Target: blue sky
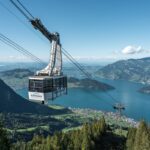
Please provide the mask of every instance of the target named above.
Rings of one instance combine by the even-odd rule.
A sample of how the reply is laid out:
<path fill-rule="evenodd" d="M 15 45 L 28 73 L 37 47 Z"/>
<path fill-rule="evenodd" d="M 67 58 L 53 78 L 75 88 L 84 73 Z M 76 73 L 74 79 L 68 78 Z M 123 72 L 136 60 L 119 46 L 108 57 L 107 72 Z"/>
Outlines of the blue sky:
<path fill-rule="evenodd" d="M 74 57 L 79 61 L 92 62 L 109 62 L 114 61 L 120 59 L 137 58 L 146 57 L 150 56 L 150 1 L 148 0 L 31 0 L 20 0 L 28 9 L 34 16 L 40 18 L 45 26 L 49 29 L 50 32 L 54 32 L 56 31 L 60 33 L 62 46 Z M 50 45 L 47 39 L 42 36 L 39 32 L 34 30 L 34 29 L 22 14 L 16 10 L 16 8 L 11 4 L 9 0 L 0 0 L 1 4 L 2 3 L 17 16 L 22 20 L 23 24 L 16 19 L 16 18 L 0 5 L 0 14 L 1 18 L 0 25 L 0 33 L 2 33 L 22 46 L 27 49 L 35 55 L 44 60 L 48 60 Z M 9 47 L 0 42 L 0 61 L 30 61 L 20 54 Z"/>

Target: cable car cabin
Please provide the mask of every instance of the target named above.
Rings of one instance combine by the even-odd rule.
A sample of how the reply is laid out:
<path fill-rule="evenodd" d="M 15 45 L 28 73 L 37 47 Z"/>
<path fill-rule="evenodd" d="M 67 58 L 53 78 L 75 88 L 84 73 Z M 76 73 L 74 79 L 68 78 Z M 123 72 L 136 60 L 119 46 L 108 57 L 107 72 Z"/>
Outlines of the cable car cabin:
<path fill-rule="evenodd" d="M 54 77 L 48 76 L 32 76 L 34 77 L 29 77 L 29 90 L 28 94 L 29 96 L 29 100 L 41 103 L 43 104 L 48 102 L 48 100 L 53 100 L 57 97 L 63 94 L 67 94 L 67 77 L 65 76 L 52 76 Z"/>

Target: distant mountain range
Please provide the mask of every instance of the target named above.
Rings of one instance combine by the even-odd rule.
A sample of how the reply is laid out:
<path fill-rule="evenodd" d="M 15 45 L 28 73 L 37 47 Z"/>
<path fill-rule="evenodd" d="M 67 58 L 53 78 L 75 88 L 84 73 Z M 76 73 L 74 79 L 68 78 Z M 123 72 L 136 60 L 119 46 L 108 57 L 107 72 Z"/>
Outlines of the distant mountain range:
<path fill-rule="evenodd" d="M 103 91 L 112 90 L 114 89 L 114 87 L 108 84 L 101 82 L 97 81 L 97 80 L 85 78 L 83 79 L 78 79 L 73 77 L 69 77 L 68 79 L 68 83 L 70 87 L 74 87 L 81 88 L 90 89 Z"/>
<path fill-rule="evenodd" d="M 28 77 L 34 75 L 34 72 L 33 72 L 28 69 L 12 69 L 14 70 L 9 70 L 0 72 L 0 79 L 1 79 L 8 85 L 15 90 L 16 90 L 28 87 Z"/>
<path fill-rule="evenodd" d="M 118 61 L 112 64 L 110 64 L 98 70 L 96 73 L 99 77 L 110 79 L 115 79 L 113 80 L 120 79 L 127 80 L 141 83 L 150 84 L 150 57 L 146 57 L 148 58 L 136 59 L 131 59 Z"/>
<path fill-rule="evenodd" d="M 13 77 L 18 78 L 22 79 L 22 78 L 30 76 L 34 74 L 33 72 L 28 69 L 12 69 L 14 70 L 9 70 L 1 72 L 0 73 L 0 77 L 15 78 Z"/>
<path fill-rule="evenodd" d="M 11 70 L 0 72 L 0 78 L 2 79 L 10 86 L 15 90 L 18 89 L 26 88 L 28 85 L 28 77 L 34 75 L 34 73 L 28 69 L 15 69 Z M 109 85 L 95 80 L 89 79 L 80 79 L 73 77 L 68 77 L 68 87 L 71 88 L 84 88 L 88 89 L 101 90 L 101 91 L 114 89 L 115 88 Z"/>
<path fill-rule="evenodd" d="M 51 115 L 54 114 L 58 114 L 62 113 L 61 111 L 63 111 L 67 112 L 69 110 L 67 109 L 62 110 L 58 110 L 50 108 L 49 107 L 44 105 L 31 102 L 23 98 L 17 94 L 8 86 L 0 79 L 0 113 L 4 112 L 5 113 L 27 113 L 38 114 L 42 115 L 43 114 L 47 114 Z"/>

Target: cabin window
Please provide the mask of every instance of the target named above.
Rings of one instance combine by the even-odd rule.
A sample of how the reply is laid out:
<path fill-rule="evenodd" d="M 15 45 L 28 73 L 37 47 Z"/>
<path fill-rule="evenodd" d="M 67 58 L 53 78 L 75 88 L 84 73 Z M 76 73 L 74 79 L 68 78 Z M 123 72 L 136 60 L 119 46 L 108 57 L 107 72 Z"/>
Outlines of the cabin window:
<path fill-rule="evenodd" d="M 43 80 L 29 80 L 29 91 L 34 92 L 43 92 Z"/>
<path fill-rule="evenodd" d="M 51 79 L 48 79 L 44 80 L 44 86 L 43 90 L 45 93 L 50 92 L 54 91 L 53 90 L 53 80 Z"/>
<path fill-rule="evenodd" d="M 61 77 L 59 78 L 52 78 L 41 80 L 30 79 L 29 82 L 29 91 L 34 92 L 44 92 L 42 93 L 54 92 L 65 91 L 67 88 L 67 77 Z"/>

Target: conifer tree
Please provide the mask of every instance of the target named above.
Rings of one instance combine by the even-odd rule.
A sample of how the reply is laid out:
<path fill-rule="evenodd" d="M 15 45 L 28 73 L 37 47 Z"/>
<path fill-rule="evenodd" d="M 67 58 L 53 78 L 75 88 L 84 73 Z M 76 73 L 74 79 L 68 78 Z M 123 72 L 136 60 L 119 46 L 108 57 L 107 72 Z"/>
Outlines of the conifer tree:
<path fill-rule="evenodd" d="M 83 136 L 82 146 L 82 150 L 91 150 L 91 141 L 90 137 L 86 131 Z"/>
<path fill-rule="evenodd" d="M 62 133 L 60 132 L 61 133 L 57 132 L 56 132 L 53 137 L 52 140 L 53 149 L 56 150 L 61 150 L 61 141 Z"/>
<path fill-rule="evenodd" d="M 10 148 L 10 142 L 8 138 L 7 132 L 3 127 L 2 123 L 0 121 L 0 150 L 9 150 Z"/>
<path fill-rule="evenodd" d="M 101 124 L 99 124 L 101 132 L 104 133 L 106 129 L 106 124 L 104 116 L 100 119 L 99 123 Z"/>
<path fill-rule="evenodd" d="M 46 139 L 46 145 L 45 143 L 46 147 L 46 150 L 51 150 L 52 149 L 51 140 L 50 134 Z"/>
<path fill-rule="evenodd" d="M 86 123 L 83 127 L 81 131 L 79 132 L 82 132 L 82 142 L 81 149 L 84 150 L 90 150 L 91 144 L 90 146 L 91 139 L 90 135 L 91 137 L 91 135 L 89 131 L 89 125 Z"/>
<path fill-rule="evenodd" d="M 133 128 L 129 129 L 127 137 L 126 145 L 126 149 L 129 150 L 134 150 L 134 145 L 136 132 L 136 128 Z"/>
<path fill-rule="evenodd" d="M 150 150 L 150 136 L 148 127 L 146 123 L 144 121 L 143 125 L 144 123 L 142 130 L 143 130 L 142 135 L 142 136 L 141 139 L 142 137 L 141 142 L 141 149 L 144 150 Z"/>
<path fill-rule="evenodd" d="M 78 131 L 72 132 L 72 139 L 74 147 L 74 149 L 80 149 L 81 148 L 81 144 L 83 139 L 82 134 L 80 130 L 76 130 Z"/>
<path fill-rule="evenodd" d="M 137 129 L 136 135 L 135 138 L 134 146 L 134 150 L 150 150 L 150 137 L 147 124 L 143 121 L 141 121 Z"/>

